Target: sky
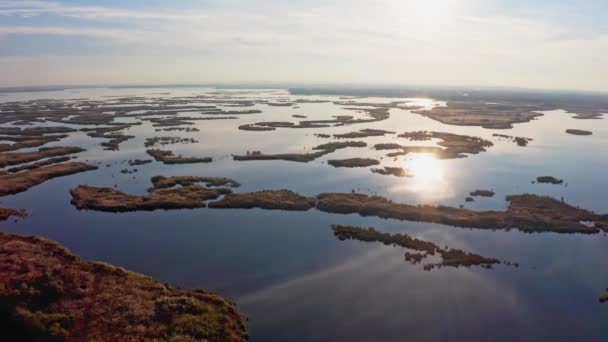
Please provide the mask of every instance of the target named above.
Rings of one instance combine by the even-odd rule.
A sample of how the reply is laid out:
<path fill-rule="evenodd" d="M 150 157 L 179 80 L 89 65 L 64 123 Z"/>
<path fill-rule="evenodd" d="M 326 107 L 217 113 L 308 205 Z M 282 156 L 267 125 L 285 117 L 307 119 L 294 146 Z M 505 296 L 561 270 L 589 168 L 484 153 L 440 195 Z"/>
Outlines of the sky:
<path fill-rule="evenodd" d="M 104 84 L 246 83 L 421 85 L 479 86 L 608 91 L 608 0 L 249 0 L 208 0 L 58 1 L 0 0 L 0 86 Z"/>

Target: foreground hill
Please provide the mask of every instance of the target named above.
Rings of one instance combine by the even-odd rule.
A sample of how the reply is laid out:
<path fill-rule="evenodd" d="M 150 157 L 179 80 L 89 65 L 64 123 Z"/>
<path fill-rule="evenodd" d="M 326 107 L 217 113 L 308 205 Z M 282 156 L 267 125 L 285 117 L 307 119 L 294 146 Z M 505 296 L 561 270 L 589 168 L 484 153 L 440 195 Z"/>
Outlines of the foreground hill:
<path fill-rule="evenodd" d="M 241 317 L 234 304 L 215 294 L 202 290 L 179 290 L 160 283 L 152 278 L 103 263 L 83 261 L 55 242 L 40 238 L 0 233 L 0 341 L 165 341 L 245 341 L 248 336 Z"/>

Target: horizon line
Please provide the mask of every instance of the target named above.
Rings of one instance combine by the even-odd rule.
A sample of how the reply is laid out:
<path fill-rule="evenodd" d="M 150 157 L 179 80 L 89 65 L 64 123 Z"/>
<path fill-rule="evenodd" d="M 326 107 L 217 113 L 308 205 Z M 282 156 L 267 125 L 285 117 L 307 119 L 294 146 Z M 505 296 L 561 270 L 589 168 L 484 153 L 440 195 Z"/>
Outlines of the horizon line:
<path fill-rule="evenodd" d="M 294 89 L 329 90 L 326 88 L 334 88 L 347 90 L 352 89 L 362 90 L 366 89 L 403 90 L 469 90 L 486 91 L 490 90 L 511 91 L 517 91 L 527 93 L 560 93 L 604 95 L 608 96 L 608 90 L 599 90 L 556 88 L 542 88 L 507 86 L 471 85 L 406 84 L 376 83 L 349 83 L 327 82 L 282 82 L 260 81 L 248 81 L 243 82 L 163 83 L 133 83 L 65 84 L 31 85 L 0 86 L 0 93 L 38 92 L 47 91 L 60 91 L 72 89 L 87 89 L 106 88 L 110 89 L 143 88 L 186 88 L 190 87 L 197 88 L 237 88 L 250 87 L 254 89 Z"/>

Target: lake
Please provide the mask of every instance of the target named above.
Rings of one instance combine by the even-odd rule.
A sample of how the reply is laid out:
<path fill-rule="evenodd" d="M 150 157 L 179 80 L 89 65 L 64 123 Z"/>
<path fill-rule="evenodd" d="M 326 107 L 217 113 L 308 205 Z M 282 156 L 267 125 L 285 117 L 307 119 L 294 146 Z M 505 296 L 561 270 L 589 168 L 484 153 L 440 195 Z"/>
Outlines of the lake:
<path fill-rule="evenodd" d="M 390 108 L 388 120 L 320 128 L 277 128 L 271 131 L 244 131 L 237 126 L 272 121 L 328 120 L 337 115 L 369 118 L 361 109 L 369 106 L 336 104 L 341 101 L 386 104 L 396 100 L 412 106 L 444 106 L 443 102 L 419 98 L 351 97 L 316 95 L 295 95 L 284 89 L 138 88 L 95 88 L 45 92 L 11 93 L 0 97 L 0 103 L 41 99 L 69 100 L 74 98 L 112 102 L 118 97 L 146 97 L 151 104 L 158 98 L 185 98 L 194 96 L 258 101 L 248 108 L 217 104 L 222 110 L 261 110 L 258 114 L 235 115 L 236 119 L 192 121 L 195 132 L 165 132 L 138 118 L 118 118 L 116 122 L 142 122 L 123 131 L 136 137 L 120 144 L 120 151 L 105 151 L 98 140 L 78 131 L 45 146 L 79 146 L 86 149 L 76 159 L 99 165 L 99 169 L 47 181 L 27 191 L 0 199 L 3 207 L 28 209 L 29 217 L 0 224 L 4 231 L 42 236 L 56 240 L 84 259 L 106 261 L 184 288 L 205 288 L 233 299 L 247 318 L 252 341 L 274 341 L 531 340 L 608 340 L 608 305 L 598 303 L 598 297 L 608 286 L 608 238 L 605 233 L 593 234 L 526 233 L 516 230 L 464 229 L 437 224 L 325 213 L 314 210 L 300 212 L 254 209 L 206 209 L 160 210 L 149 212 L 111 213 L 75 209 L 69 190 L 83 184 L 116 188 L 132 194 L 144 194 L 151 185 L 150 177 L 177 175 L 227 177 L 242 183 L 238 193 L 267 189 L 288 189 L 310 197 L 323 192 L 356 192 L 379 195 L 401 203 L 458 206 L 474 210 L 507 210 L 506 195 L 528 193 L 547 195 L 598 213 L 608 213 L 608 119 L 581 120 L 562 110 L 550 110 L 530 122 L 514 124 L 512 130 L 443 124 L 405 108 Z M 316 145 L 339 140 L 318 137 L 314 134 L 339 134 L 372 128 L 399 133 L 424 130 L 480 137 L 494 143 L 485 151 L 462 158 L 438 159 L 429 153 L 413 153 L 393 159 L 373 146 L 382 142 L 434 147 L 439 140 L 411 141 L 393 134 L 349 140 L 366 141 L 367 147 L 341 149 L 306 163 L 279 160 L 235 161 L 232 156 L 258 150 L 268 154 L 311 152 Z M 445 267 L 430 271 L 404 261 L 404 249 L 371 242 L 341 241 L 332 235 L 331 224 L 343 224 L 375 228 L 383 232 L 404 233 L 420 239 L 518 263 L 519 267 Z M 146 153 L 145 139 L 158 136 L 178 136 L 196 139 L 194 143 L 163 146 L 179 155 L 213 157 L 212 163 L 169 165 L 158 162 L 132 167 L 125 162 L 132 159 L 151 159 Z M 409 171 L 412 177 L 398 177 L 370 172 L 373 167 L 335 168 L 327 164 L 328 159 L 377 158 L 381 166 L 401 167 Z M 493 189 L 495 197 L 464 201 L 475 189 Z M 562 185 L 538 184 L 534 179 L 545 174 L 565 180 Z M 525 148 L 495 134 L 533 138 Z M 565 134 L 566 129 L 592 130 L 590 137 Z M 90 127 L 46 122 L 39 126 Z M 177 114 L 184 117 L 200 116 L 194 109 Z M 294 104 L 276 107 L 262 102 Z M 205 105 L 192 97 L 186 103 Z M 121 173 L 121 169 L 136 169 L 136 173 Z"/>

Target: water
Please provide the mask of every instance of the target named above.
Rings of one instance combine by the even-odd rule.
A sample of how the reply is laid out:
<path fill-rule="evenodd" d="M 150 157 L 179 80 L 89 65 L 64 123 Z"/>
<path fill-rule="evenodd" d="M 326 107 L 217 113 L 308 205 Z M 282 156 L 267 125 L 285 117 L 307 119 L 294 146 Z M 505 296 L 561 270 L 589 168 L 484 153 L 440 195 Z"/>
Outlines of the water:
<path fill-rule="evenodd" d="M 529 193 L 546 194 L 597 212 L 608 213 L 607 171 L 608 161 L 608 120 L 576 120 L 563 111 L 546 112 L 544 116 L 509 130 L 448 126 L 402 109 L 391 109 L 390 119 L 379 122 L 341 127 L 306 129 L 282 129 L 266 132 L 240 131 L 236 126 L 263 121 L 289 121 L 327 119 L 334 115 L 354 115 L 353 111 L 331 103 L 301 103 L 295 108 L 257 104 L 253 107 L 222 107 L 228 110 L 261 109 L 263 114 L 240 115 L 238 120 L 193 121 L 200 132 L 155 132 L 149 121 L 124 131 L 137 137 L 120 145 L 120 151 L 103 151 L 99 144 L 103 139 L 92 139 L 81 133 L 47 146 L 82 146 L 88 150 L 78 155 L 78 159 L 100 164 L 98 170 L 51 180 L 20 194 L 0 198 L 2 206 L 28 209 L 31 216 L 18 222 L 5 222 L 0 225 L 6 231 L 44 236 L 58 241 L 85 259 L 106 261 L 185 288 L 203 287 L 232 298 L 247 317 L 252 341 L 491 340 L 608 340 L 608 306 L 599 304 L 596 297 L 608 286 L 608 238 L 603 234 L 592 235 L 528 234 L 518 232 L 471 230 L 433 224 L 405 222 L 352 215 L 325 214 L 317 211 L 299 212 L 197 209 L 116 214 L 76 210 L 70 203 L 69 189 L 81 184 L 114 186 L 131 193 L 145 193 L 153 175 L 190 175 L 231 177 L 243 184 L 239 191 L 286 188 L 308 196 L 330 191 L 375 193 L 400 202 L 459 205 L 476 210 L 505 210 L 507 194 Z M 233 161 L 231 155 L 257 150 L 267 153 L 305 152 L 322 143 L 335 140 L 314 137 L 316 133 L 337 134 L 366 128 L 386 129 L 398 132 L 428 130 L 479 136 L 495 142 L 486 152 L 455 160 L 436 160 L 430 156 L 408 155 L 395 161 L 372 149 L 373 144 L 389 142 L 425 145 L 435 142 L 412 142 L 392 135 L 362 139 L 369 147 L 340 150 L 306 164 L 284 161 Z M 440 269 L 428 273 L 403 261 L 404 250 L 375 243 L 336 240 L 329 227 L 333 223 L 375 227 L 381 231 L 406 233 L 435 243 L 520 263 L 520 268 L 497 266 L 492 271 L 479 268 Z M 152 97 L 174 97 L 207 94 L 235 96 L 241 99 L 340 99 L 332 96 L 293 96 L 284 90 L 236 90 L 231 92 L 197 88 L 171 89 L 85 89 L 51 92 L 10 94 L 0 97 L 0 102 L 46 98 L 64 99 L 81 98 L 112 101 L 108 96 L 129 95 Z M 199 143 L 165 147 L 183 155 L 215 157 L 213 164 L 165 165 L 157 162 L 137 167 L 137 174 L 120 174 L 129 159 L 148 159 L 143 144 L 146 138 L 157 136 L 185 136 L 197 139 Z M 411 179 L 373 174 L 369 168 L 349 169 L 330 167 L 326 160 L 352 157 L 381 158 L 381 165 L 409 168 L 415 175 Z M 494 189 L 497 196 L 465 204 L 464 198 L 474 189 Z M 495 133 L 534 138 L 527 147 L 519 147 L 513 142 L 491 136 Z M 544 174 L 564 179 L 568 186 L 534 184 L 530 181 Z M 593 130 L 593 135 L 584 137 L 564 134 L 566 128 Z M 358 98 L 341 100 L 384 103 L 404 99 Z M 307 119 L 292 118 L 293 114 L 308 115 Z M 429 103 L 419 99 L 409 99 L 413 103 Z"/>

